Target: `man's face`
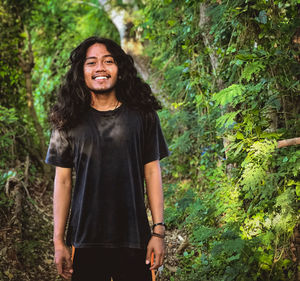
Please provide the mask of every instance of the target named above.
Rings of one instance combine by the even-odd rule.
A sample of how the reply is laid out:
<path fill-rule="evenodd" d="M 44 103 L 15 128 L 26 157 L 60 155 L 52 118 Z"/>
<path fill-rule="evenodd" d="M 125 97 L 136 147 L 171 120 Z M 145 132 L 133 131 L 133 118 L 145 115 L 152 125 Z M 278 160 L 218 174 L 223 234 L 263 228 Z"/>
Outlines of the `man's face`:
<path fill-rule="evenodd" d="M 89 47 L 86 53 L 86 57 L 83 68 L 84 73 L 84 77 L 86 85 L 93 93 L 98 94 L 106 94 L 115 93 L 115 86 L 117 81 L 118 73 L 118 68 L 115 61 L 112 56 L 108 51 L 105 45 L 100 43 L 96 43 Z"/>

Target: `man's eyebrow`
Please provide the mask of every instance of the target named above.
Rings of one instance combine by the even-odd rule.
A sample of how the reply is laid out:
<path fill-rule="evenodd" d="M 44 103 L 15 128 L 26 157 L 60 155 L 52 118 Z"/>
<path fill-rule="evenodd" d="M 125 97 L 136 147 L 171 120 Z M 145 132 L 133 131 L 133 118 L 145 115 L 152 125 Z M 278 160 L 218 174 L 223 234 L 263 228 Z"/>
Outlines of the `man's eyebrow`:
<path fill-rule="evenodd" d="M 92 57 L 88 57 L 84 59 L 86 60 L 91 59 L 97 59 L 97 57 L 93 56 Z M 103 56 L 104 58 L 109 57 L 113 58 L 113 56 L 109 54 Z"/>

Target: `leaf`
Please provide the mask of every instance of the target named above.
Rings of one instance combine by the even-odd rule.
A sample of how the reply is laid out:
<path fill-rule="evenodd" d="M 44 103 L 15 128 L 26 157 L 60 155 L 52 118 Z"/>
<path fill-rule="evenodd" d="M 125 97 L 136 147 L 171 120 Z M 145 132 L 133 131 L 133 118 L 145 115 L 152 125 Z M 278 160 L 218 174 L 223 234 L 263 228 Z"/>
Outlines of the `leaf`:
<path fill-rule="evenodd" d="M 242 133 L 238 131 L 236 134 L 236 139 L 243 140 L 244 139 L 244 135 Z"/>
<path fill-rule="evenodd" d="M 241 80 L 245 79 L 248 83 L 250 81 L 253 75 L 258 73 L 266 67 L 259 61 L 254 61 L 256 62 L 250 63 L 248 62 L 245 67 L 242 73 L 240 80 Z"/>
<path fill-rule="evenodd" d="M 21 34 L 20 32 L 20 36 L 24 38 L 27 38 L 27 36 L 26 32 L 22 32 Z"/>
<path fill-rule="evenodd" d="M 234 157 L 236 157 L 244 147 L 244 143 L 242 142 L 240 142 L 237 147 L 236 151 L 234 153 Z"/>
<path fill-rule="evenodd" d="M 226 259 L 227 262 L 230 262 L 235 260 L 239 260 L 240 258 L 240 254 L 236 254 L 238 255 L 234 255 Z"/>
<path fill-rule="evenodd" d="M 7 270 L 7 271 L 4 272 L 5 274 L 9 279 L 10 280 L 12 280 L 14 276 L 11 272 Z"/>
<path fill-rule="evenodd" d="M 167 23 L 170 24 L 168 25 L 172 27 L 173 26 L 178 22 L 174 20 L 168 20 Z"/>
<path fill-rule="evenodd" d="M 263 10 L 259 12 L 259 16 L 255 18 L 259 23 L 266 24 L 268 19 L 266 11 Z"/>
<path fill-rule="evenodd" d="M 244 86 L 243 86 L 239 84 L 234 84 L 224 89 L 217 93 L 213 96 L 213 100 L 217 102 L 215 103 L 218 105 L 224 106 L 228 104 L 236 104 L 244 99 L 242 95 L 245 89 Z"/>
<path fill-rule="evenodd" d="M 242 61 L 249 61 L 255 59 L 257 59 L 257 55 L 256 54 L 243 51 L 239 52 L 236 56 L 236 60 L 237 58 L 236 62 L 237 61 L 239 60 Z M 241 63 L 238 64 L 241 65 Z"/>
<path fill-rule="evenodd" d="M 216 120 L 216 125 L 218 128 L 222 128 L 222 127 L 226 129 L 233 126 L 236 123 L 235 120 L 236 115 L 239 114 L 240 110 L 237 111 L 228 113 L 227 113 L 220 117 Z"/>
<path fill-rule="evenodd" d="M 299 196 L 300 196 L 300 183 L 297 183 L 296 188 L 296 195 Z"/>
<path fill-rule="evenodd" d="M 53 260 L 51 259 L 46 259 L 44 260 L 46 264 L 50 265 L 53 264 Z"/>

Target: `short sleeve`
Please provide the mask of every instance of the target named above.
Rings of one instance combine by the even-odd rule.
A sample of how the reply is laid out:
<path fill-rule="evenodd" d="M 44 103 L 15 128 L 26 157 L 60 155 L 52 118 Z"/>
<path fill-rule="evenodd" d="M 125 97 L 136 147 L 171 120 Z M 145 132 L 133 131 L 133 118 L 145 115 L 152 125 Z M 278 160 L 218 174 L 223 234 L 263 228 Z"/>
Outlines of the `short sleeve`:
<path fill-rule="evenodd" d="M 49 145 L 45 161 L 48 164 L 60 167 L 68 168 L 72 168 L 73 166 L 73 160 L 72 149 L 68 139 L 67 134 L 63 131 L 57 130 L 53 130 L 51 136 Z"/>
<path fill-rule="evenodd" d="M 156 112 L 151 113 L 153 114 L 149 114 L 146 118 L 145 130 L 144 143 L 144 152 L 143 163 L 144 165 L 148 163 L 156 160 L 160 160 L 170 155 L 160 124 L 160 121 L 158 116 Z"/>

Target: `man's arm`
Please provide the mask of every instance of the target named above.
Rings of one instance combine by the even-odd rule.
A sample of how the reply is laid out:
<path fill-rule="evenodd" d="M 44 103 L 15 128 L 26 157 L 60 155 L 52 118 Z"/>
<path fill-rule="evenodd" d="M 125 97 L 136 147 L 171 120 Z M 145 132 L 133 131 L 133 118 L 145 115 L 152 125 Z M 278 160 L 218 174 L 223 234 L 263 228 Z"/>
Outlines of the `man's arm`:
<path fill-rule="evenodd" d="M 66 168 L 56 167 L 56 172 L 54 186 L 53 206 L 54 224 L 54 234 L 53 238 L 55 253 L 55 263 L 59 274 L 66 279 L 70 279 L 73 271 L 71 257 L 70 252 L 64 241 L 65 229 L 67 221 L 70 206 L 72 185 L 72 172 L 71 168 Z"/>
<path fill-rule="evenodd" d="M 161 175 L 159 160 L 158 160 L 147 163 L 144 167 L 144 172 L 145 176 L 147 193 L 151 211 L 152 215 L 153 223 L 163 222 L 164 218 L 163 214 L 164 208 L 163 195 Z M 154 252 L 155 262 L 150 269 L 156 269 L 163 264 L 164 254 L 164 240 L 158 237 L 152 236 L 148 244 L 147 250 L 146 263 L 149 264 L 151 259 L 152 252 Z M 155 227 L 154 231 L 159 234 L 164 235 L 165 230 L 163 225 L 159 225 Z"/>

